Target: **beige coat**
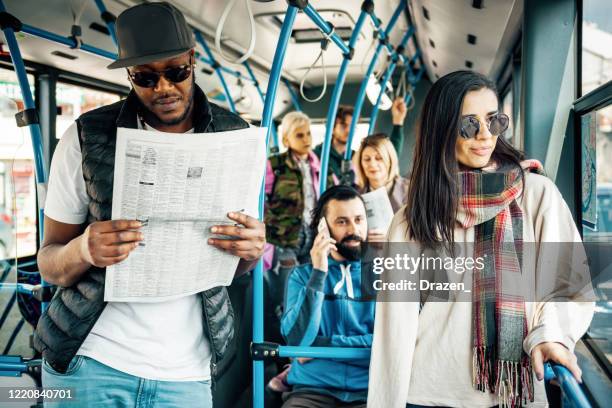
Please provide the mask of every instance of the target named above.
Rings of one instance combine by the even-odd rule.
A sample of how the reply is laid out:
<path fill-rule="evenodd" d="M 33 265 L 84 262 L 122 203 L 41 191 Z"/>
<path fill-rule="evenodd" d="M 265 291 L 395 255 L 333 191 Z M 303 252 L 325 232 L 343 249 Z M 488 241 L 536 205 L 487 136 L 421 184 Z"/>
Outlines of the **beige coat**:
<path fill-rule="evenodd" d="M 489 407 L 499 404 L 496 395 L 475 390 L 472 386 L 472 302 L 446 302 L 426 303 L 419 313 L 419 303 L 378 301 L 377 306 L 369 378 L 368 408 L 404 408 L 406 403 L 434 406 L 465 407 Z M 571 350 L 590 325 L 594 309 L 592 290 L 590 283 L 579 285 L 584 291 L 571 294 L 572 301 L 563 301 L 569 296 L 561 290 L 568 282 L 588 279 L 588 270 L 584 264 L 584 253 L 580 244 L 577 250 L 546 256 L 525 254 L 524 269 L 531 265 L 533 274 L 526 278 L 534 289 L 549 294 L 548 301 L 526 301 L 526 312 L 529 332 L 523 343 L 524 350 L 529 354 L 536 345 L 543 342 L 559 342 Z M 542 242 L 579 242 L 580 238 L 569 210 L 554 183 L 547 178 L 536 174 L 527 174 L 525 192 L 519 203 L 523 211 L 524 242 L 538 243 L 532 246 L 539 251 Z M 387 238 L 389 242 L 407 242 L 407 225 L 401 210 L 394 216 Z M 534 375 L 535 402 L 529 406 L 547 406 L 543 382 L 538 382 Z M 474 228 L 466 229 L 457 227 L 455 231 L 455 242 L 474 242 Z M 466 288 L 471 288 L 471 276 L 464 274 Z"/>

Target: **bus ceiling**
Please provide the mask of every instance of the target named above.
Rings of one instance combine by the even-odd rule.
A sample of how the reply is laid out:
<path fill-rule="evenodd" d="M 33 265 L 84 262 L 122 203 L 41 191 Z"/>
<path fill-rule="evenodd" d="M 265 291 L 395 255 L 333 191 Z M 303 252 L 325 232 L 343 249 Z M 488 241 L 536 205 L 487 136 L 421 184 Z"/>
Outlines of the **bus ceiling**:
<path fill-rule="evenodd" d="M 287 7 L 286 2 L 235 1 L 228 12 L 228 3 L 211 0 L 169 0 L 183 12 L 194 29 L 200 32 L 212 51 L 212 58 L 207 57 L 206 51 L 198 43 L 198 84 L 218 103 L 231 108 L 226 94 L 231 95 L 236 110 L 249 119 L 260 119 L 264 103 L 245 66 L 226 62 L 243 56 L 252 48 L 247 60 L 260 87 L 265 90 L 273 60 L 275 47 Z M 424 62 L 426 76 L 432 81 L 446 73 L 465 68 L 472 69 L 495 78 L 499 77 L 505 62 L 519 36 L 523 1 L 489 0 L 486 7 L 478 8 L 477 1 L 470 7 L 452 0 L 429 2 L 417 0 L 408 2 L 409 13 L 404 13 L 389 35 L 389 44 L 398 44 L 410 26 L 415 29 L 415 36 L 406 44 L 407 57 L 415 56 L 417 48 L 422 51 L 416 69 Z M 116 53 L 116 46 L 108 30 L 109 16 L 115 16 L 128 7 L 140 3 L 135 0 L 51 0 L 43 2 L 32 0 L 4 0 L 7 10 L 27 25 L 69 38 L 74 24 L 81 26 L 80 39 L 83 43 L 112 54 Z M 322 62 L 312 65 L 320 51 L 321 33 L 314 23 L 303 13 L 298 13 L 282 73 L 283 83 L 293 85 L 295 89 L 280 86 L 273 117 L 295 107 L 291 92 L 296 92 L 304 73 L 312 66 L 304 85 L 307 95 L 319 95 L 325 78 Z M 108 59 L 77 49 L 55 43 L 19 32 L 17 36 L 25 60 L 55 67 L 120 85 L 129 86 L 125 72 L 107 70 Z M 322 19 L 332 24 L 335 32 L 347 43 L 361 10 L 361 2 L 343 2 L 327 0 L 315 3 Z M 378 40 L 373 22 L 368 21 L 360 32 L 346 78 L 347 85 L 360 83 Z M 325 52 L 325 63 L 329 84 L 334 82 L 344 55 L 337 48 Z M 384 25 L 389 21 L 400 0 L 374 1 L 374 12 Z M 217 61 L 225 72 L 227 90 L 209 63 Z M 374 75 L 384 71 L 388 64 L 388 56 L 382 55 L 376 64 Z M 221 52 L 215 46 L 215 37 L 218 33 Z M 5 44 L 4 36 L 0 36 L 0 41 Z"/>

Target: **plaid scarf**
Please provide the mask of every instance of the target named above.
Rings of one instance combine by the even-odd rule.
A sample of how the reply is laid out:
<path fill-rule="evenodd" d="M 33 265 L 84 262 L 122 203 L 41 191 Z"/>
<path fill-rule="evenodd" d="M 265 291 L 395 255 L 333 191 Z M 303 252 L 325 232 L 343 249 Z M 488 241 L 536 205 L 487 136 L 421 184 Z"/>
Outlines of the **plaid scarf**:
<path fill-rule="evenodd" d="M 509 293 L 501 283 L 513 279 L 512 274 L 521 274 L 522 262 L 522 212 L 516 200 L 523 190 L 519 169 L 504 170 L 494 165 L 481 171 L 467 171 L 458 173 L 461 192 L 457 220 L 464 228 L 475 227 L 474 258 L 484 257 L 484 269 L 474 269 L 472 292 L 473 312 L 473 384 L 476 389 L 485 392 L 494 392 L 498 394 L 500 406 L 518 407 L 528 400 L 533 402 L 533 382 L 530 358 L 523 350 L 522 343 L 527 334 L 527 326 L 524 297 L 519 293 Z M 543 173 L 541 164 L 533 159 L 520 163 L 523 170 Z"/>

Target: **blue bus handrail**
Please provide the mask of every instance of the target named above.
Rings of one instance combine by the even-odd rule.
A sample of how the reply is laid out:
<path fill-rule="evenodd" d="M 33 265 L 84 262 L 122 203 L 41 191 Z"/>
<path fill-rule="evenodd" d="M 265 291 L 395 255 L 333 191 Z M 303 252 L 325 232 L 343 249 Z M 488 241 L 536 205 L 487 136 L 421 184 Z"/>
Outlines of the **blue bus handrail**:
<path fill-rule="evenodd" d="M 342 359 L 352 360 L 369 358 L 371 353 L 371 348 L 327 347 L 279 346 L 275 347 L 278 351 L 278 357 L 289 358 L 319 358 Z M 573 407 L 580 408 L 591 408 L 591 404 L 580 386 L 578 382 L 567 368 L 557 363 L 545 363 L 545 381 L 556 379 L 560 386 L 564 396 L 571 402 Z"/>
<path fill-rule="evenodd" d="M 567 368 L 562 365 L 555 363 L 545 363 L 545 380 L 549 381 L 549 380 L 554 379 L 558 382 L 565 397 L 571 402 L 574 407 L 583 408 L 591 408 L 591 404 L 585 394 L 578 382 Z"/>
<path fill-rule="evenodd" d="M 221 66 L 217 67 L 222 71 L 229 74 L 246 81 L 251 81 L 251 79 L 243 75 L 239 71 L 228 68 Z M 112 21 L 108 21 L 104 20 L 110 33 L 114 43 L 117 45 L 117 41 L 115 29 L 115 23 Z M 214 68 L 217 64 L 214 58 L 206 57 L 202 55 L 198 55 L 197 58 L 202 62 Z M 98 8 L 102 16 L 108 12 L 104 4 L 103 0 L 93 0 Z"/>
<path fill-rule="evenodd" d="M 394 61 L 389 65 L 380 83 L 381 88 L 377 98 L 376 102 L 373 106 L 371 114 L 369 127 L 368 134 L 372 134 L 375 126 L 379 110 L 379 108 L 382 98 L 385 93 L 387 84 L 390 80 L 398 64 Z"/>
<path fill-rule="evenodd" d="M 265 96 L 255 75 L 248 61 L 249 60 L 245 60 L 242 64 L 245 68 L 246 69 L 250 79 L 254 85 L 263 103 L 265 103 Z"/>
<path fill-rule="evenodd" d="M 25 110 L 36 112 L 33 96 L 30 89 L 24 62 L 15 35 L 13 28 L 5 26 L 2 30 L 5 37 L 23 98 Z M 47 174 L 44 159 L 42 141 L 42 132 L 36 115 L 36 120 L 31 123 L 27 124 L 31 135 L 35 167 L 35 177 L 39 196 L 46 195 Z M 19 371 L 12 369 L 9 362 L 0 360 L 0 372 L 11 373 L 16 376 L 21 375 Z M 39 242 L 43 241 L 43 230 L 44 208 L 42 203 L 39 203 L 38 216 L 41 223 L 39 226 Z M 0 12 L 7 12 L 4 3 L 0 0 Z M 47 302 L 41 302 L 41 311 L 44 312 L 47 307 Z M 22 24 L 22 31 L 29 32 L 29 26 Z M 7 343 L 10 346 L 15 337 L 15 331 Z M 49 285 L 41 278 L 41 285 L 44 287 Z M 23 325 L 22 320 L 18 325 L 18 329 Z M 17 288 L 17 290 L 24 290 L 23 286 Z"/>
<path fill-rule="evenodd" d="M 102 18 L 106 25 L 112 40 L 116 46 L 118 45 L 115 28 L 115 22 L 110 19 L 105 18 L 106 15 L 110 14 L 107 9 L 103 1 L 104 0 L 94 0 L 95 3 L 99 11 Z"/>
<path fill-rule="evenodd" d="M 231 111 L 235 113 L 236 109 L 227 84 L 220 68 L 220 64 L 215 60 L 213 55 L 203 36 L 199 30 L 194 30 L 196 40 L 201 46 L 209 59 L 213 62 L 212 66 L 221 83 L 223 88 Z"/>
<path fill-rule="evenodd" d="M 411 85 L 413 86 L 420 81 L 420 80 L 422 76 L 425 71 L 425 69 L 423 65 L 422 64 L 416 76 L 414 75 L 413 74 L 411 70 L 407 71 L 409 72 L 409 76 L 408 80 Z M 410 91 L 405 96 L 404 102 L 408 105 L 413 95 Z"/>
<path fill-rule="evenodd" d="M 402 38 L 392 58 L 392 62 L 389 66 L 381 82 L 381 88 L 376 102 L 371 113 L 370 123 L 369 127 L 368 134 L 373 134 L 379 110 L 380 103 L 385 92 L 387 83 L 391 80 L 393 73 L 397 66 L 397 61 L 400 60 L 406 70 L 410 70 L 410 63 L 406 61 L 402 53 L 410 39 L 416 30 L 411 25 Z"/>
<path fill-rule="evenodd" d="M 272 115 L 274 102 L 289 39 L 298 10 L 296 6 L 290 4 L 285 15 L 275 53 L 267 89 L 262 120 L 262 126 L 268 129 L 267 139 L 271 131 Z M 253 276 L 253 345 L 263 344 L 263 263 L 261 259 L 255 268 Z M 253 408 L 263 408 L 264 368 L 262 360 L 257 359 L 253 361 Z M 330 35 L 335 44 L 346 54 L 350 54 L 349 48 L 342 42 L 338 45 L 338 40 L 327 24 L 316 20 L 317 14 L 313 13 L 313 9 L 305 13 L 314 19 L 316 24 L 322 29 L 324 34 Z M 263 188 L 265 184 L 262 180 L 259 207 L 260 220 L 263 216 L 264 198 Z M 396 21 L 402 10 L 399 6 L 392 19 Z M 339 97 L 340 87 L 336 86 L 334 93 L 338 91 L 337 99 Z M 406 7 L 406 0 L 402 0 L 400 6 Z M 329 153 L 321 155 L 324 161 Z M 322 167 L 322 174 L 326 174 L 326 168 Z M 284 353 L 292 351 L 285 348 Z M 306 9 L 312 8 L 307 5 Z M 346 62 L 347 58 L 342 61 Z"/>
<path fill-rule="evenodd" d="M 0 292 L 3 291 L 15 292 L 24 294 L 29 295 L 33 295 L 33 290 L 35 285 L 22 283 L 0 282 Z"/>
<path fill-rule="evenodd" d="M 33 359 L 24 359 L 20 356 L 10 355 L 0 355 L 0 377 L 19 377 L 23 374 L 28 372 L 31 367 L 40 367 L 43 361 L 39 358 Z"/>
<path fill-rule="evenodd" d="M 203 48 L 207 56 L 208 60 L 202 57 L 199 59 L 210 64 L 218 77 L 221 83 L 229 105 L 232 112 L 236 113 L 236 108 L 228 86 L 224 76 L 222 72 L 228 72 L 240 79 L 244 79 L 254 84 L 263 102 L 266 101 L 257 80 L 248 61 L 244 61 L 243 64 L 250 76 L 246 77 L 236 70 L 225 69 L 215 60 L 210 48 L 206 42 L 204 37 L 199 30 L 193 30 L 197 41 Z M 272 136 L 273 147 L 278 148 L 278 136 L 275 128 L 272 124 Z"/>
<path fill-rule="evenodd" d="M 273 343 L 266 343 L 278 352 L 274 356 L 283 358 L 318 358 L 341 359 L 352 360 L 369 358 L 371 353 L 371 348 L 329 347 L 319 347 L 287 346 L 277 345 Z M 591 408 L 591 404 L 575 378 L 567 368 L 557 363 L 545 363 L 545 380 L 548 381 L 555 379 L 558 381 L 564 396 L 571 402 L 573 407 L 582 408 Z"/>
<path fill-rule="evenodd" d="M 387 40 L 390 33 L 394 27 L 401 13 L 406 9 L 407 5 L 406 1 L 402 0 L 398 5 L 385 29 L 383 30 L 379 19 L 372 14 L 372 19 L 379 34 L 379 43 L 371 59 L 370 63 L 363 79 L 354 105 L 354 110 L 347 142 L 347 147 L 344 154 L 344 160 L 348 162 L 351 158 L 352 152 L 351 146 L 359 119 L 365 98 L 368 81 L 373 72 L 380 54 L 383 48 L 389 49 Z"/>
<path fill-rule="evenodd" d="M 294 358 L 319 358 L 342 359 L 365 359 L 370 357 L 371 349 L 369 348 L 358 348 L 336 347 L 314 347 L 292 346 L 278 346 L 279 354 L 278 352 L 279 357 Z"/>
<path fill-rule="evenodd" d="M 83 51 L 105 58 L 112 60 L 117 60 L 117 54 L 94 46 L 83 43 L 79 46 L 74 38 L 53 33 L 49 31 L 32 26 L 27 24 L 23 24 L 21 32 L 61 44 L 71 48 L 77 48 Z"/>
<path fill-rule="evenodd" d="M 279 40 L 280 49 L 275 54 L 273 66 L 266 96 L 262 126 L 268 128 L 268 138 L 271 131 L 272 107 L 280 77 L 280 73 L 292 27 L 297 13 L 297 7 L 289 6 Z M 368 358 L 371 349 L 357 348 L 279 346 L 279 357 L 299 357 L 353 359 Z M 576 380 L 566 367 L 556 364 L 545 364 L 545 378 L 549 380 L 555 378 L 559 383 L 564 393 L 576 407 L 591 408 L 590 403 Z M 21 89 L 26 109 L 35 109 L 33 98 L 29 86 L 23 60 L 12 28 L 8 27 L 3 29 Z M 263 279 L 262 260 L 255 269 L 254 286 L 254 316 L 253 339 L 254 343 L 263 341 Z M 34 150 L 37 185 L 46 184 L 46 173 L 42 151 L 42 140 L 39 123 L 29 124 Z M 39 359 L 26 362 L 19 356 L 0 356 L 0 376 L 11 372 L 17 375 L 26 372 L 30 364 L 41 364 Z M 23 23 L 22 32 L 72 47 L 77 46 L 73 38 L 58 35 Z M 263 407 L 263 361 L 254 361 L 254 382 L 253 399 L 256 407 Z M 117 55 L 96 47 L 81 44 L 80 49 L 110 59 L 116 59 Z M 0 289 L 8 288 L 23 293 L 32 293 L 32 285 L 2 283 Z M 263 181 L 260 195 L 259 216 L 263 218 Z M 344 43 L 339 44 L 332 33 L 332 39 L 345 53 L 350 52 Z M 424 71 L 422 66 L 415 78 L 417 83 Z M 0 0 L 0 12 L 7 12 L 3 2 Z M 41 207 L 39 216 L 43 218 L 45 208 Z M 40 239 L 42 240 L 43 229 L 40 225 Z M 331 31 L 325 22 L 321 19 L 327 29 Z M 95 0 L 97 4 L 102 4 L 100 0 Z M 316 14 L 306 12 L 311 16 Z"/>
<path fill-rule="evenodd" d="M 291 100 L 295 110 L 298 111 L 302 111 L 299 100 L 298 96 L 290 82 L 285 78 L 282 78 L 282 80 L 286 86 L 289 92 Z"/>
<path fill-rule="evenodd" d="M 345 54 L 350 54 L 350 49 L 344 42 L 338 34 L 334 31 L 332 26 L 327 23 L 314 8 L 311 4 L 308 4 L 303 11 L 317 26 L 321 30 L 324 35 L 329 37 L 336 46 Z"/>
<path fill-rule="evenodd" d="M 228 74 L 232 76 L 245 82 L 249 82 L 254 83 L 252 79 L 246 76 L 239 71 L 223 66 L 219 64 L 219 69 L 223 72 Z M 213 69 L 219 63 L 215 59 L 211 59 L 208 57 L 196 51 L 196 58 L 202 62 L 208 65 Z"/>
<path fill-rule="evenodd" d="M 24 62 L 15 35 L 13 28 L 6 26 L 3 30 L 18 81 L 24 102 L 24 106 L 26 110 L 36 110 L 33 97 L 30 89 Z M 42 140 L 42 134 L 40 124 L 36 122 L 27 125 L 29 129 L 31 137 L 34 157 L 35 169 L 35 177 L 39 196 L 46 196 L 47 175 L 43 151 Z M 44 218 L 44 209 L 42 201 L 38 209 L 38 216 L 40 221 L 39 230 L 39 242 L 43 242 L 44 224 L 42 224 Z M 0 12 L 7 12 L 3 0 L 0 0 Z M 45 311 L 47 307 L 47 302 L 41 302 L 41 311 Z M 41 278 L 41 286 L 48 286 L 48 284 Z M 29 26 L 23 25 L 22 31 Z"/>
<path fill-rule="evenodd" d="M 323 148 L 321 154 L 320 184 L 319 190 L 322 194 L 325 191 L 327 182 L 327 173 L 328 169 L 332 135 L 333 129 L 335 125 L 335 119 L 346 77 L 349 63 L 352 57 L 350 53 L 345 53 L 336 81 L 329 106 L 327 117 L 325 137 L 323 143 Z M 356 43 L 363 26 L 369 13 L 363 8 L 362 8 L 349 41 L 348 49 L 354 49 Z"/>
<path fill-rule="evenodd" d="M 262 127 L 267 128 L 266 142 L 269 139 L 271 131 L 273 110 L 284 60 L 286 53 L 288 43 L 291 36 L 293 26 L 298 10 L 295 6 L 289 5 L 281 30 L 277 46 L 275 52 L 265 97 L 264 109 L 262 117 Z M 263 306 L 263 260 L 260 259 L 253 273 L 253 343 L 257 344 L 263 342 L 264 315 Z M 253 361 L 253 404 L 254 408 L 263 408 L 264 400 L 264 368 L 263 361 Z M 259 215 L 260 220 L 263 219 L 264 199 L 265 173 L 262 177 L 262 183 L 260 188 Z"/>
<path fill-rule="evenodd" d="M 257 91 L 263 103 L 265 104 L 265 96 L 255 75 L 247 59 L 242 64 L 245 68 Z M 276 128 L 272 122 L 272 135 L 273 147 L 278 148 L 279 145 L 277 132 Z"/>

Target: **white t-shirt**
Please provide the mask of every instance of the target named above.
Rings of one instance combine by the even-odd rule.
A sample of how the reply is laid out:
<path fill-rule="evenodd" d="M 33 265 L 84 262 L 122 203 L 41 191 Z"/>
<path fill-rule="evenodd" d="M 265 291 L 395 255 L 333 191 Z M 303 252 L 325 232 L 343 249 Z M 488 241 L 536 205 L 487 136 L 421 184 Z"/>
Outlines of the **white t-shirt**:
<path fill-rule="evenodd" d="M 199 295 L 191 295 L 174 300 L 156 303 L 109 302 L 77 353 L 94 359 L 117 370 L 142 378 L 165 381 L 201 381 L 210 379 L 211 348 L 204 330 L 202 302 Z M 52 160 L 45 209 L 45 215 L 57 221 L 70 224 L 81 224 L 86 221 L 89 200 L 82 171 L 82 159 L 77 127 L 75 122 L 67 130 L 58 144 Z"/>

